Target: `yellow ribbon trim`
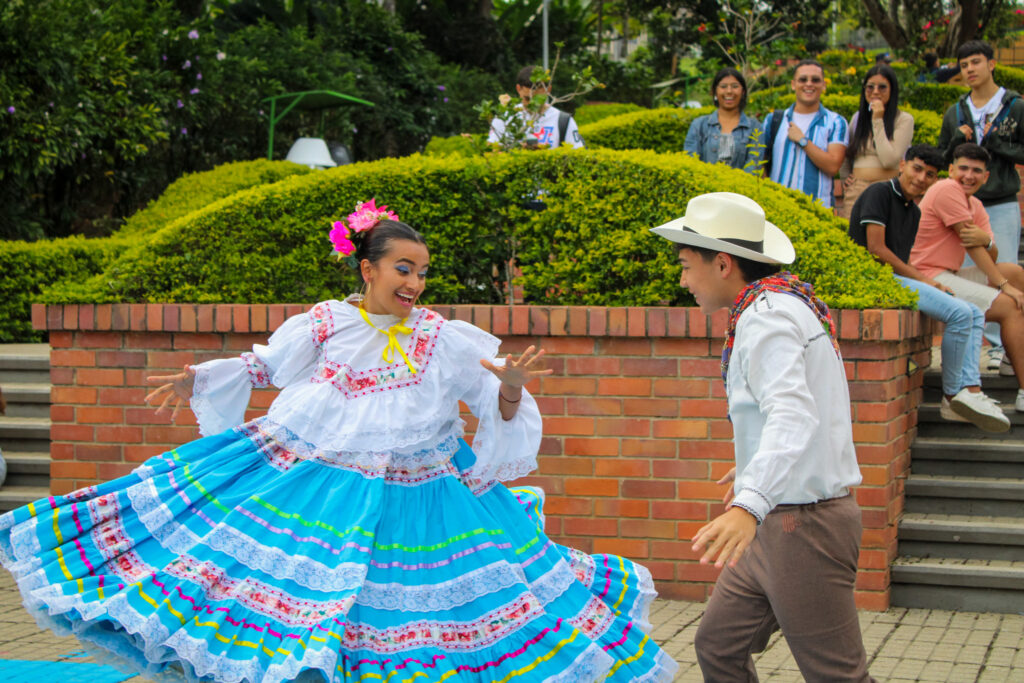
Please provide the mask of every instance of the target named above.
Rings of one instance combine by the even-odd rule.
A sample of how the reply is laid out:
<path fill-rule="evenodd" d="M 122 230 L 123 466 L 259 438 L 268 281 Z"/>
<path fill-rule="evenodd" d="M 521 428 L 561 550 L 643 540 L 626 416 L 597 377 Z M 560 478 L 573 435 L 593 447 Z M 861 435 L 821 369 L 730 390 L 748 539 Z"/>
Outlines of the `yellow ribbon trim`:
<path fill-rule="evenodd" d="M 394 351 L 397 351 L 401 356 L 412 374 L 416 374 L 417 370 L 413 362 L 408 357 L 397 340 L 396 334 L 399 333 L 409 335 L 414 331 L 405 325 L 405 319 L 391 326 L 386 330 L 381 329 L 374 325 L 369 318 L 364 308 L 360 305 L 359 310 L 362 317 L 367 324 L 374 329 L 383 334 L 388 338 L 388 343 L 382 353 L 383 360 L 388 363 L 392 363 L 394 358 Z"/>

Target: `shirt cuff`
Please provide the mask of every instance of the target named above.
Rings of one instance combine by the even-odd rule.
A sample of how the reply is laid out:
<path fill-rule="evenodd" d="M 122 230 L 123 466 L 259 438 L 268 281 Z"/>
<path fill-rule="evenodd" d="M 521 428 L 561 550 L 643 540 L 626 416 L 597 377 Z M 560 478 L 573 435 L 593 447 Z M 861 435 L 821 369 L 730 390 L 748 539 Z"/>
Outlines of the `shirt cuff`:
<path fill-rule="evenodd" d="M 736 494 L 730 505 L 742 508 L 754 516 L 759 524 L 763 522 L 765 518 L 774 506 L 767 496 L 751 487 L 746 487 Z"/>

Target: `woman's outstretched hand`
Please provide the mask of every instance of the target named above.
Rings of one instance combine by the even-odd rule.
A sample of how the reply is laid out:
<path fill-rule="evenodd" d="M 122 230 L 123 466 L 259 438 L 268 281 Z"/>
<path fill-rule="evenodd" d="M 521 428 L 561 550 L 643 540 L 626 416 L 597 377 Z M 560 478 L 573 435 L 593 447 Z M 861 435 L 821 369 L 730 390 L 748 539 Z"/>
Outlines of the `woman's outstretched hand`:
<path fill-rule="evenodd" d="M 183 403 L 187 401 L 192 397 L 196 371 L 190 366 L 186 365 L 182 373 L 164 376 L 150 376 L 146 378 L 148 383 L 160 383 L 161 385 L 148 394 L 144 400 L 147 405 L 160 400 L 161 402 L 155 413 L 160 414 L 167 408 L 171 400 L 176 398 L 171 416 L 171 421 L 175 419 Z"/>
<path fill-rule="evenodd" d="M 535 365 L 545 354 L 544 349 L 536 350 L 536 346 L 530 345 L 521 355 L 518 359 L 514 359 L 510 353 L 507 357 L 504 366 L 498 366 L 486 359 L 480 359 L 481 365 L 504 383 L 512 387 L 520 388 L 534 378 L 551 374 L 553 369 L 539 369 L 539 364 Z"/>

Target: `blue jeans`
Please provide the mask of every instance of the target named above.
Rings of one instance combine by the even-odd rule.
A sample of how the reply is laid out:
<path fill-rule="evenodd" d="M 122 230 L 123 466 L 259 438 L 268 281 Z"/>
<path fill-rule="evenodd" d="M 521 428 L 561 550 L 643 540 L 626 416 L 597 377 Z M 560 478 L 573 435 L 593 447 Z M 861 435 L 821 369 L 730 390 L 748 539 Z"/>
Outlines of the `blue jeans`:
<path fill-rule="evenodd" d="M 906 287 L 918 292 L 918 309 L 923 313 L 945 324 L 941 345 L 943 393 L 951 397 L 965 387 L 980 386 L 979 361 L 984 320 L 984 314 L 976 306 L 919 281 L 896 275 L 897 279 Z"/>
<path fill-rule="evenodd" d="M 997 262 L 1018 263 L 1018 257 L 1021 233 L 1021 214 L 1019 202 L 1015 200 L 985 207 L 989 218 L 994 237 L 994 242 L 998 250 Z M 994 348 L 1002 348 L 999 323 L 989 322 L 985 327 L 984 337 Z M 964 267 L 975 265 L 970 257 L 966 255 Z"/>

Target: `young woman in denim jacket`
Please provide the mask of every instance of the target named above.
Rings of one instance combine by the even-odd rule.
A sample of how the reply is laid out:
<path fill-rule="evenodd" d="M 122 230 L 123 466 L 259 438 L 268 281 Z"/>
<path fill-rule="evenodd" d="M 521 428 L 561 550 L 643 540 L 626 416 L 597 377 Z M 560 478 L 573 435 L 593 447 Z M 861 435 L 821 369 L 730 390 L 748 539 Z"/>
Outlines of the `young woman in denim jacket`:
<path fill-rule="evenodd" d="M 711 91 L 717 111 L 695 119 L 689 128 L 684 146 L 685 151 L 695 154 L 703 161 L 710 163 L 724 163 L 732 167 L 754 172 L 759 169 L 760 148 L 747 146 L 753 141 L 761 142 L 762 126 L 755 118 L 747 116 L 744 111 L 747 100 L 747 88 L 745 78 L 738 70 L 726 66 L 717 72 L 712 83 Z"/>

